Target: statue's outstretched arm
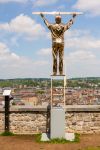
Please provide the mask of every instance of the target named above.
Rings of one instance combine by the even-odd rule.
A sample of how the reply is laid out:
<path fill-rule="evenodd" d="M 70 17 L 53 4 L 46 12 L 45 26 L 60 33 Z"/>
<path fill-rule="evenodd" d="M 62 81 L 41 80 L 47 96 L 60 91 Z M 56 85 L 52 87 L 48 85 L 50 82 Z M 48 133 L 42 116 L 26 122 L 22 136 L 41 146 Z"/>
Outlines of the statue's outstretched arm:
<path fill-rule="evenodd" d="M 73 14 L 73 18 L 71 19 L 70 20 L 65 26 L 65 31 L 69 29 L 72 25 L 74 22 L 76 15 L 77 14 Z"/>
<path fill-rule="evenodd" d="M 44 21 L 44 22 L 48 28 L 50 28 L 50 24 L 47 20 L 42 13 L 40 15 Z"/>

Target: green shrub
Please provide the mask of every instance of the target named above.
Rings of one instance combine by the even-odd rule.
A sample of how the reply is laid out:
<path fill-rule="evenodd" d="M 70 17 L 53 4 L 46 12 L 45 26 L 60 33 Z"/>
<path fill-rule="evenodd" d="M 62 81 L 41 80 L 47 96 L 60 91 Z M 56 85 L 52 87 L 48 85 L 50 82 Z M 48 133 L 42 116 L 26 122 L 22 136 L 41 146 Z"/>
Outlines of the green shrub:
<path fill-rule="evenodd" d="M 1 136 L 13 136 L 15 135 L 11 132 L 5 132 L 1 133 Z"/>

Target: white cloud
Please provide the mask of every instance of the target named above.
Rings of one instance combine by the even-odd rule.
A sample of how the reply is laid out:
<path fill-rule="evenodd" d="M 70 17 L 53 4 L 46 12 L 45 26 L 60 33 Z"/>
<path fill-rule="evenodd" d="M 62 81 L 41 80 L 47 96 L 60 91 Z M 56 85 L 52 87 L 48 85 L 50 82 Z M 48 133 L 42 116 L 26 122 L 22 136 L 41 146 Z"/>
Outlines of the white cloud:
<path fill-rule="evenodd" d="M 96 16 L 100 15 L 100 0 L 77 0 L 76 4 L 74 5 L 74 9 L 75 8 L 82 11 L 87 11 L 91 13 L 92 15 Z"/>
<path fill-rule="evenodd" d="M 58 12 L 59 11 L 64 11 L 62 10 L 66 9 L 66 6 L 67 5 L 63 4 L 57 7 Z"/>
<path fill-rule="evenodd" d="M 43 76 L 41 77 L 45 76 L 46 72 L 47 69 L 45 68 L 48 64 L 48 61 L 44 60 L 38 60 L 34 61 L 29 58 L 23 57 L 22 56 L 18 56 L 18 55 L 10 51 L 10 50 L 4 43 L 0 43 L 0 66 L 1 64 L 0 69 L 0 78 L 11 78 L 28 77 L 38 77 Z"/>
<path fill-rule="evenodd" d="M 98 69 L 100 65 L 100 60 L 98 58 L 98 52 L 100 48 L 100 40 L 92 35 L 89 31 L 74 30 L 70 30 L 66 32 L 65 37 L 65 49 L 66 54 L 64 54 L 68 57 L 66 57 L 67 73 L 69 77 L 75 77 L 92 76 L 100 76 L 100 69 Z"/>
<path fill-rule="evenodd" d="M 21 3 L 25 3 L 29 1 L 27 0 L 0 0 L 0 3 L 5 3 L 14 2 Z"/>
<path fill-rule="evenodd" d="M 67 58 L 70 62 L 77 62 L 86 61 L 84 62 L 88 61 L 88 63 L 91 59 L 93 61 L 96 57 L 91 51 L 87 51 L 81 50 L 80 51 L 70 52 Z"/>
<path fill-rule="evenodd" d="M 8 23 L 1 24 L 0 22 L 0 30 L 10 31 L 10 28 Z"/>
<path fill-rule="evenodd" d="M 92 36 L 89 32 L 89 31 L 74 30 L 70 30 L 72 31 L 67 31 L 65 35 L 65 47 L 67 48 L 82 49 L 86 50 L 89 49 L 96 49 L 100 48 L 100 40 L 95 37 Z"/>
<path fill-rule="evenodd" d="M 12 59 L 13 61 L 13 59 L 18 61 L 19 60 L 19 56 L 14 53 L 10 52 L 9 48 L 3 43 L 0 43 L 0 60 L 4 60 L 3 61 L 7 59 L 10 59 L 8 60 Z"/>
<path fill-rule="evenodd" d="M 52 50 L 49 48 L 45 48 L 47 49 L 40 49 L 37 53 L 38 55 L 45 56 L 51 55 Z"/>
<path fill-rule="evenodd" d="M 67 74 L 70 77 L 82 77 L 93 76 L 91 77 L 96 76 L 100 76 L 100 70 L 99 68 L 100 64 L 100 60 L 96 57 L 95 53 L 90 52 L 92 51 L 87 51 L 79 50 L 81 51 L 70 52 L 66 58 L 66 62 L 67 68 L 66 66 Z"/>
<path fill-rule="evenodd" d="M 41 26 L 41 25 L 37 23 L 32 19 L 28 16 L 26 15 L 20 14 L 22 15 L 20 15 L 13 19 L 8 23 L 0 24 L 0 30 L 2 30 L 10 32 L 14 32 L 20 35 L 20 36 L 24 36 L 24 38 L 29 39 L 36 39 L 47 34 L 44 33 L 46 33 L 45 28 Z"/>
<path fill-rule="evenodd" d="M 45 6 L 53 4 L 57 2 L 59 0 L 49 0 L 51 1 L 47 0 L 37 0 L 35 1 L 34 1 L 33 5 L 36 6 L 40 7 L 41 6 Z"/>

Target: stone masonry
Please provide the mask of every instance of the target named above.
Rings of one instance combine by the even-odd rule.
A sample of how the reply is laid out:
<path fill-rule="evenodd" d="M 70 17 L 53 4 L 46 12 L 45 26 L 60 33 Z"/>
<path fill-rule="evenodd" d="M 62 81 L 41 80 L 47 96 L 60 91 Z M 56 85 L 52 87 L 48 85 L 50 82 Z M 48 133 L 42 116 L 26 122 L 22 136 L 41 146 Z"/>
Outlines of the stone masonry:
<path fill-rule="evenodd" d="M 33 134 L 41 132 L 46 132 L 46 114 L 42 114 L 26 113 L 14 113 L 10 115 L 10 131 L 16 134 Z"/>
<path fill-rule="evenodd" d="M 0 113 L 0 133 L 4 131 L 4 114 L 2 113 Z"/>
<path fill-rule="evenodd" d="M 92 112 L 93 113 L 87 112 L 82 112 L 78 113 L 74 112 L 75 113 L 66 113 L 66 131 L 68 132 L 72 132 L 85 134 L 89 133 L 87 134 L 91 133 L 90 134 L 96 133 L 100 133 L 100 113 Z"/>
<path fill-rule="evenodd" d="M 100 133 L 100 106 L 90 106 L 92 107 L 86 106 L 66 106 L 66 116 L 65 114 L 66 122 L 66 132 L 72 132 L 85 134 Z M 49 116 L 47 112 L 47 108 L 41 108 L 41 109 L 37 107 L 35 110 L 35 108 L 31 110 L 30 109 L 18 110 L 10 110 L 10 131 L 16 134 L 32 134 L 36 133 L 45 132 L 47 131 L 48 125 Z M 1 134 L 4 130 L 4 111 L 3 109 L 1 110 L 0 108 L 0 132 Z"/>

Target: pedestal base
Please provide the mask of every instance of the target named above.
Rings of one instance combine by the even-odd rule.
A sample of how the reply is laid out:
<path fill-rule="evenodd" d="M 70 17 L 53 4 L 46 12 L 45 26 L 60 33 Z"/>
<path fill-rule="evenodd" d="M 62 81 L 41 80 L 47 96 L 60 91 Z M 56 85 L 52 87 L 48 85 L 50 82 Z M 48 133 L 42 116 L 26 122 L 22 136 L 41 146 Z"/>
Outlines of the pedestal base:
<path fill-rule="evenodd" d="M 75 139 L 75 133 L 65 133 L 65 139 L 69 141 L 74 141 Z"/>
<path fill-rule="evenodd" d="M 65 140 L 70 141 L 74 141 L 75 139 L 75 134 L 73 133 L 65 133 L 64 138 Z M 41 141 L 45 141 L 43 142 L 48 141 L 53 140 L 50 138 L 50 134 L 46 133 L 42 133 Z M 60 139 L 60 138 L 59 137 L 59 139 Z"/>
<path fill-rule="evenodd" d="M 50 135 L 47 133 L 42 133 L 41 140 L 42 141 L 50 141 Z"/>

